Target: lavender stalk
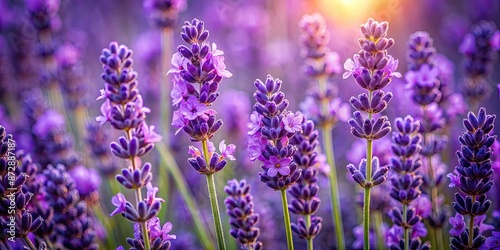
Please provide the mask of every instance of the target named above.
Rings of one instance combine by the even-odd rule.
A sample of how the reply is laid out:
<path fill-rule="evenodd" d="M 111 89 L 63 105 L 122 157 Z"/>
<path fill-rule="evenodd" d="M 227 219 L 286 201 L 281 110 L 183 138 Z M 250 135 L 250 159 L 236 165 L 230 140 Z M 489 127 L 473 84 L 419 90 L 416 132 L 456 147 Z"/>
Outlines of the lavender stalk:
<path fill-rule="evenodd" d="M 337 175 L 332 137 L 332 129 L 336 124 L 339 116 L 335 113 L 340 112 L 340 108 L 338 104 L 338 98 L 335 98 L 336 92 L 336 88 L 327 79 L 340 73 L 341 69 L 339 61 L 339 57 L 337 53 L 329 51 L 327 45 L 329 41 L 329 34 L 326 29 L 326 21 L 321 15 L 317 14 L 303 16 L 299 24 L 302 31 L 300 40 L 302 47 L 302 55 L 305 59 L 305 72 L 307 76 L 314 80 L 316 86 L 312 89 L 313 94 L 310 100 L 316 102 L 312 105 L 319 107 L 317 114 L 305 114 L 313 119 L 321 130 L 323 149 L 326 155 L 330 170 L 329 174 L 332 214 L 332 218 L 334 222 L 338 249 L 345 249 L 344 231 L 341 214 Z M 316 113 L 306 111 L 306 113 Z"/>
<path fill-rule="evenodd" d="M 174 86 L 171 93 L 173 105 L 180 107 L 173 115 L 172 124 L 178 129 L 176 133 L 183 129 L 193 142 L 201 142 L 202 146 L 201 150 L 191 145 L 189 151 L 192 156 L 187 162 L 200 174 L 206 175 L 209 194 L 217 240 L 218 249 L 226 249 L 225 241 L 213 174 L 223 169 L 227 163 L 227 159 L 234 160 L 235 145 L 226 145 L 224 141 L 219 144 L 220 154 L 208 148 L 210 141 L 223 124 L 222 120 L 216 118 L 216 111 L 209 108 L 219 97 L 218 87 L 222 79 L 233 76 L 226 68 L 222 51 L 217 49 L 215 44 L 210 45 L 207 41 L 209 34 L 202 21 L 195 19 L 191 22 L 186 22 L 182 28 L 181 37 L 189 46 L 181 45 L 177 48 L 178 52 L 173 55 L 172 60 L 173 67 L 168 73 L 172 73 Z"/>
<path fill-rule="evenodd" d="M 348 121 L 351 126 L 351 132 L 354 136 L 365 139 L 367 143 L 366 158 L 362 160 L 358 168 L 351 164 L 347 167 L 353 178 L 364 190 L 363 218 L 364 238 L 364 249 L 370 249 L 370 189 L 374 186 L 379 185 L 385 181 L 388 170 L 387 166 L 381 167 L 377 169 L 372 169 L 374 163 L 378 166 L 378 160 L 372 158 L 373 150 L 373 141 L 381 138 L 387 135 L 391 130 L 390 123 L 386 116 L 381 116 L 374 119 L 372 115 L 380 113 L 387 108 L 388 103 L 392 98 L 392 93 L 386 93 L 381 90 L 391 82 L 392 77 L 401 77 L 400 73 L 395 72 L 398 65 L 398 60 L 387 54 L 387 49 L 394 45 L 394 40 L 391 38 L 387 38 L 388 22 L 379 23 L 370 18 L 365 24 L 361 26 L 361 31 L 363 38 L 359 39 L 361 50 L 350 59 L 345 62 L 344 68 L 348 71 L 343 75 L 344 79 L 352 75 L 358 85 L 367 90 L 368 94 L 364 93 L 355 97 L 351 97 L 350 102 L 354 108 L 358 110 L 353 113 L 354 117 Z M 367 119 L 360 113 L 363 112 L 367 114 Z"/>

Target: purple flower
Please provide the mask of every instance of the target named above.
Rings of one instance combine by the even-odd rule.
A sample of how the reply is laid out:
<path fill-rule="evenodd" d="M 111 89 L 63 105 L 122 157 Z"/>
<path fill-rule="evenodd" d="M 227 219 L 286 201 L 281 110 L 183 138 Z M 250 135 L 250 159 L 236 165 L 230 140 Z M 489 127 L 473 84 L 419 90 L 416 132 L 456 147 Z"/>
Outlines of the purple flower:
<path fill-rule="evenodd" d="M 450 187 L 459 187 L 460 185 L 460 175 L 456 169 L 455 169 L 453 173 L 449 173 L 447 176 L 450 180 L 449 188 Z"/>
<path fill-rule="evenodd" d="M 336 75 L 341 73 L 342 69 L 340 62 L 340 58 L 337 52 L 329 52 L 325 54 L 325 73 L 329 75 Z"/>
<path fill-rule="evenodd" d="M 75 185 L 79 192 L 81 196 L 85 197 L 94 192 L 98 190 L 101 185 L 101 178 L 99 174 L 96 169 L 91 169 L 81 165 L 78 165 L 69 171 L 70 176 L 74 179 Z"/>
<path fill-rule="evenodd" d="M 396 71 L 398 66 L 399 60 L 393 58 L 393 57 L 389 55 L 387 56 L 388 60 L 388 61 L 386 65 L 382 70 L 387 76 L 400 78 L 402 77 L 401 73 L 397 72 Z"/>
<path fill-rule="evenodd" d="M 360 65 L 359 60 L 360 56 L 357 54 L 355 54 L 352 59 L 350 58 L 347 59 L 344 64 L 344 68 L 346 71 L 343 75 L 343 79 L 347 79 L 350 76 L 354 74 L 359 74 L 362 68 L 361 63 Z"/>
<path fill-rule="evenodd" d="M 146 122 L 143 122 L 141 126 L 142 126 L 142 131 L 144 134 L 144 142 L 147 143 L 154 143 L 159 142 L 162 140 L 162 136 L 158 134 L 154 131 L 155 127 L 156 126 L 148 126 Z"/>
<path fill-rule="evenodd" d="M 219 76 L 224 78 L 228 78 L 232 77 L 232 73 L 230 73 L 227 69 L 226 71 L 226 66 L 224 62 L 225 61 L 224 57 L 220 56 L 215 56 L 215 54 L 212 58 L 212 60 L 214 67 L 215 71 Z"/>
<path fill-rule="evenodd" d="M 235 151 L 236 147 L 234 144 L 227 145 L 225 144 L 225 140 L 222 140 L 219 145 L 219 149 L 221 153 L 221 157 L 226 158 L 233 161 L 237 159 L 233 156 L 233 155 Z"/>
<path fill-rule="evenodd" d="M 490 43 L 494 51 L 495 50 L 500 50 L 500 31 L 496 31 L 493 35 L 490 40 Z"/>
<path fill-rule="evenodd" d="M 274 177 L 279 173 L 284 176 L 288 175 L 290 174 L 290 170 L 289 166 L 291 162 L 291 158 L 282 158 L 280 159 L 274 155 L 270 157 L 268 161 L 264 162 L 265 166 L 268 167 L 267 174 L 270 177 Z"/>
<path fill-rule="evenodd" d="M 111 201 L 114 206 L 116 206 L 115 210 L 110 214 L 110 216 L 114 216 L 116 214 L 121 213 L 125 211 L 125 206 L 127 202 L 127 201 L 124 195 L 120 193 L 119 193 L 114 196 L 113 196 Z"/>
<path fill-rule="evenodd" d="M 414 200 L 411 204 L 415 209 L 416 210 L 416 214 L 423 218 L 426 218 L 431 214 L 432 210 L 432 204 L 428 196 L 424 194 L 423 194 L 418 197 L 418 198 Z"/>
<path fill-rule="evenodd" d="M 175 135 L 176 135 L 181 131 L 188 121 L 189 120 L 185 119 L 180 110 L 178 110 L 173 112 L 172 123 L 170 124 L 176 128 L 177 128 Z"/>
<path fill-rule="evenodd" d="M 485 242 L 485 246 L 489 248 L 487 249 L 500 249 L 500 232 L 498 231 L 493 231 L 492 234 L 492 236 L 487 238 Z"/>
<path fill-rule="evenodd" d="M 301 113 L 292 114 L 294 113 L 288 113 L 283 119 L 284 126 L 285 130 L 291 133 L 294 133 L 302 131 L 302 122 L 304 118 Z"/>
<path fill-rule="evenodd" d="M 149 204 L 151 204 L 155 202 L 163 202 L 165 201 L 161 198 L 157 198 L 156 195 L 158 193 L 159 189 L 158 187 L 154 187 L 151 183 L 150 181 L 146 186 L 147 191 L 147 195 L 146 200 Z"/>
<path fill-rule="evenodd" d="M 464 221 L 464 217 L 460 214 L 457 213 L 455 217 L 450 217 L 449 222 L 452 227 L 452 229 L 448 232 L 453 236 L 458 236 L 464 231 L 466 226 Z"/>
<path fill-rule="evenodd" d="M 411 238 L 414 239 L 424 237 L 427 235 L 427 229 L 425 225 L 422 221 L 420 221 L 414 225 L 411 229 Z"/>
<path fill-rule="evenodd" d="M 47 110 L 43 115 L 38 118 L 38 121 L 34 124 L 33 129 L 34 134 L 41 138 L 45 138 L 51 131 L 65 129 L 65 117 L 54 110 Z"/>
<path fill-rule="evenodd" d="M 247 127 L 251 130 L 248 131 L 248 135 L 253 135 L 261 128 L 262 122 L 262 116 L 260 115 L 255 111 L 254 110 L 250 116 L 250 121 L 251 122 L 247 123 Z"/>
<path fill-rule="evenodd" d="M 175 74 L 171 81 L 175 84 L 170 94 L 172 99 L 172 105 L 177 106 L 181 101 L 185 101 L 188 97 L 188 92 L 187 90 L 185 81 L 182 80 L 176 75 Z"/>
<path fill-rule="evenodd" d="M 160 220 L 157 216 L 149 221 L 148 222 L 148 227 L 150 236 L 152 239 L 152 241 L 157 238 L 160 238 L 165 241 L 166 240 L 176 239 L 176 235 L 169 235 L 173 227 L 172 223 L 168 222 L 166 222 L 163 226 L 162 228 Z"/>
<path fill-rule="evenodd" d="M 203 117 L 205 114 L 206 109 L 207 111 L 207 106 L 204 104 L 199 102 L 199 100 L 194 96 L 190 96 L 188 100 L 186 102 L 182 102 L 180 108 L 180 113 L 184 116 L 182 117 L 188 120 L 194 120 L 199 117 Z"/>
<path fill-rule="evenodd" d="M 407 83 L 407 88 L 410 89 L 414 87 L 416 85 L 420 87 L 424 87 L 431 88 L 435 86 L 436 85 L 436 81 L 439 74 L 438 68 L 436 67 L 430 68 L 432 67 L 427 64 L 423 64 L 418 71 L 408 71 L 405 75 L 405 79 Z"/>
<path fill-rule="evenodd" d="M 474 220 L 474 226 L 480 227 L 479 228 L 479 233 L 482 234 L 487 231 L 495 229 L 494 228 L 494 226 L 489 224 L 484 223 L 487 217 L 484 213 L 483 215 L 476 216 Z"/>

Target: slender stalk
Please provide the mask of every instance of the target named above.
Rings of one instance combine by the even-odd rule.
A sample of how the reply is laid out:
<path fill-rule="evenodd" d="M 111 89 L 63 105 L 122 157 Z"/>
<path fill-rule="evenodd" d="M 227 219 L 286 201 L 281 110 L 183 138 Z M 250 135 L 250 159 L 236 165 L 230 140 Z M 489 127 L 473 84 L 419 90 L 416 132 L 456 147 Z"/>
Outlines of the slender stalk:
<path fill-rule="evenodd" d="M 158 150 L 161 162 L 165 164 L 159 166 L 166 168 L 166 172 L 172 175 L 174 183 L 187 207 L 193 221 L 194 226 L 194 230 L 204 249 L 210 250 L 214 250 L 214 245 L 204 225 L 200 219 L 202 218 L 199 213 L 199 209 L 194 200 L 192 195 L 187 186 L 186 181 L 180 170 L 180 169 L 171 153 L 167 148 L 167 146 L 163 143 L 156 143 L 156 149 Z"/>
<path fill-rule="evenodd" d="M 406 219 L 407 207 L 408 206 L 407 204 L 403 204 L 403 214 L 404 232 L 404 250 L 409 250 L 409 241 L 410 243 L 409 229 L 406 225 L 407 223 Z"/>
<path fill-rule="evenodd" d="M 436 249 L 445 249 L 444 246 L 443 233 L 442 228 L 438 228 L 435 230 L 436 234 L 436 241 L 437 239 L 438 248 Z"/>
<path fill-rule="evenodd" d="M 364 193 L 363 216 L 364 239 L 364 249 L 366 250 L 370 249 L 370 241 L 369 237 L 370 227 L 370 187 L 365 187 L 364 189 Z M 372 162 L 372 151 L 373 141 L 371 140 L 367 140 L 367 155 L 366 162 L 367 160 L 366 178 L 367 182 L 371 182 Z"/>
<path fill-rule="evenodd" d="M 290 216 L 289 213 L 287 200 L 286 191 L 287 190 L 283 189 L 281 191 L 280 189 L 282 202 L 282 207 L 283 211 L 285 228 L 287 241 L 288 250 L 292 250 L 294 249 L 291 228 Z"/>
<path fill-rule="evenodd" d="M 48 235 L 44 236 L 45 243 L 46 243 L 48 248 L 51 249 L 53 249 L 54 248 L 52 243 L 48 236 L 46 236 Z"/>
<path fill-rule="evenodd" d="M 469 226 L 469 231 L 468 246 L 472 248 L 473 244 L 473 242 L 474 236 L 473 238 L 474 232 L 473 234 L 474 226 L 474 220 L 475 216 L 471 215 L 470 217 Z M 476 196 L 474 195 L 472 195 L 472 205 L 476 200 Z"/>
<path fill-rule="evenodd" d="M 332 137 L 332 124 L 327 124 L 321 127 L 322 141 L 323 145 L 323 149 L 326 155 L 327 161 L 330 166 L 329 180 L 330 184 L 331 205 L 332 209 L 332 218 L 335 226 L 335 230 L 337 242 L 337 249 L 341 250 L 345 250 L 345 244 L 343 224 L 341 214 L 340 199 L 337 174 L 335 162 L 335 158 Z M 322 99 L 321 106 L 321 111 L 324 117 L 329 117 L 329 104 L 326 99 Z M 325 93 L 327 88 L 326 83 L 327 80 L 324 76 L 318 79 L 319 88 L 321 92 Z"/>
<path fill-rule="evenodd" d="M 218 249 L 223 249 L 225 250 L 226 248 L 223 229 L 220 215 L 219 211 L 219 207 L 217 199 L 215 183 L 213 174 L 206 175 L 207 177 L 207 183 L 209 192 L 209 196 L 214 220 L 214 223 L 216 231 L 216 235 L 218 247 Z"/>
<path fill-rule="evenodd" d="M 374 211 L 373 214 L 374 227 L 377 238 L 377 245 L 378 249 L 383 249 L 385 248 L 385 244 L 384 235 L 382 232 L 382 226 L 383 222 L 382 213 L 379 211 Z"/>
<path fill-rule="evenodd" d="M 171 122 L 170 121 L 170 96 L 171 84 L 169 83 L 170 77 L 166 76 L 166 71 L 169 67 L 169 61 L 172 56 L 172 47 L 173 33 L 171 28 L 164 28 L 161 32 L 161 54 L 160 85 L 160 97 L 159 101 L 160 109 L 160 116 L 161 120 L 160 125 L 160 131 L 165 141 L 168 143 L 170 142 L 169 138 L 170 134 L 169 130 Z"/>
<path fill-rule="evenodd" d="M 308 238 L 307 241 L 308 246 L 308 250 L 312 250 L 314 249 L 313 242 L 313 238 Z M 311 224 L 311 215 L 309 214 L 307 215 L 306 216 L 306 225 L 308 229 L 310 228 Z"/>
<path fill-rule="evenodd" d="M 37 250 L 37 249 L 30 239 L 29 240 L 28 236 L 24 236 L 22 239 L 31 250 Z"/>

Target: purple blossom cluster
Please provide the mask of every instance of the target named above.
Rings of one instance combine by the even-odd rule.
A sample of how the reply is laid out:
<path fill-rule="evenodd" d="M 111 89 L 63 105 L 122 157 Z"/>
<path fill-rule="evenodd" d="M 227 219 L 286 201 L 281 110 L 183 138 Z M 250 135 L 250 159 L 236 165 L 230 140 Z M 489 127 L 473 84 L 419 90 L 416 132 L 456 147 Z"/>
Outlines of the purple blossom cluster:
<path fill-rule="evenodd" d="M 391 170 L 395 175 L 391 178 L 392 188 L 390 192 L 390 196 L 402 205 L 402 210 L 398 207 L 393 208 L 390 215 L 394 224 L 389 231 L 391 241 L 386 244 L 392 249 L 422 249 L 430 249 L 431 245 L 427 242 L 422 244 L 420 237 L 425 237 L 427 232 L 420 213 L 411 205 L 418 199 L 420 199 L 421 192 L 420 187 L 422 183 L 422 177 L 419 171 L 422 165 L 421 159 L 419 155 L 422 137 L 419 133 L 420 126 L 419 122 L 414 120 L 410 115 L 403 118 L 397 118 L 395 121 L 395 130 L 392 137 L 392 148 L 393 156 L 391 159 Z M 418 230 L 423 228 L 425 230 Z"/>
<path fill-rule="evenodd" d="M 250 187 L 246 182 L 246 180 L 238 181 L 234 179 L 229 181 L 227 185 L 223 188 L 228 196 L 225 200 L 226 208 L 227 208 L 226 213 L 230 216 L 229 223 L 231 227 L 230 233 L 244 249 L 258 250 L 262 249 L 262 243 L 257 240 L 261 231 L 255 226 L 259 221 L 259 215 L 254 212 L 254 204 L 252 195 L 250 195 Z"/>
<path fill-rule="evenodd" d="M 159 234 L 157 227 L 161 228 L 159 220 L 157 216 L 164 200 L 156 197 L 159 189 L 151 184 L 153 167 L 149 162 L 142 164 L 139 157 L 143 156 L 152 150 L 155 143 L 161 141 L 162 137 L 154 132 L 154 126 L 148 126 L 145 120 L 146 114 L 151 110 L 144 106 L 141 94 L 138 89 L 137 74 L 133 69 L 132 50 L 113 41 L 108 48 L 103 49 L 100 59 L 104 71 L 101 75 L 105 88 L 101 90 L 101 96 L 97 99 L 106 99 L 101 107 L 101 115 L 95 119 L 102 124 L 109 122 L 114 129 L 124 131 L 125 136 L 120 136 L 117 141 L 110 144 L 111 152 L 119 158 L 127 160 L 127 166 L 121 170 L 120 174 L 116 174 L 116 179 L 125 189 L 135 190 L 136 196 L 135 204 L 127 200 L 125 196 L 121 193 L 116 194 L 112 199 L 112 203 L 117 207 L 110 215 L 121 214 L 128 220 L 142 226 L 135 226 L 134 238 L 128 238 L 127 242 L 135 249 L 169 249 L 171 236 Z M 141 190 L 145 186 L 147 190 L 147 195 L 143 200 Z M 167 227 L 172 227 L 167 222 Z"/>
<path fill-rule="evenodd" d="M 485 109 L 481 108 L 476 116 L 470 111 L 466 120 L 464 119 L 463 124 L 466 130 L 459 138 L 461 145 L 461 149 L 456 153 L 460 164 L 455 169 L 458 174 L 459 183 L 457 184 L 461 192 L 455 193 L 455 200 L 451 205 L 458 214 L 455 218 L 450 218 L 450 223 L 453 227 L 450 233 L 453 237 L 450 242 L 450 248 L 454 249 L 476 249 L 481 247 L 485 243 L 486 239 L 481 233 L 480 226 L 475 222 L 488 211 L 492 204 L 491 200 L 487 199 L 487 193 L 493 186 L 492 176 L 494 173 L 491 159 L 492 151 L 492 147 L 496 137 L 492 133 L 496 116 L 487 114 Z M 469 227 L 466 226 L 463 215 L 469 217 Z"/>
<path fill-rule="evenodd" d="M 292 159 L 302 171 L 300 178 L 289 190 L 289 192 L 293 198 L 289 206 L 289 210 L 293 213 L 307 218 L 299 217 L 298 223 L 292 223 L 292 230 L 299 238 L 304 239 L 311 240 L 321 232 L 323 218 L 314 215 L 319 209 L 321 202 L 319 195 L 318 175 L 320 171 L 320 163 L 317 159 L 318 153 L 318 139 L 319 133 L 314 127 L 314 123 L 310 120 L 304 119 L 302 123 L 302 132 L 297 133 L 290 139 L 290 143 L 296 146 L 297 150 Z"/>
<path fill-rule="evenodd" d="M 257 89 L 254 94 L 255 101 L 254 110 L 250 117 L 251 122 L 247 125 L 249 129 L 248 133 L 249 137 L 248 151 L 252 160 L 258 160 L 262 162 L 261 168 L 265 171 L 259 172 L 260 180 L 265 183 L 269 187 L 275 190 L 282 190 L 287 189 L 292 185 L 299 180 L 302 171 L 292 159 L 298 149 L 289 141 L 295 134 L 302 131 L 302 123 L 305 117 L 300 113 L 294 113 L 287 110 L 289 103 L 281 89 L 282 84 L 281 80 L 271 77 L 269 74 L 265 82 L 257 80 L 253 83 Z"/>

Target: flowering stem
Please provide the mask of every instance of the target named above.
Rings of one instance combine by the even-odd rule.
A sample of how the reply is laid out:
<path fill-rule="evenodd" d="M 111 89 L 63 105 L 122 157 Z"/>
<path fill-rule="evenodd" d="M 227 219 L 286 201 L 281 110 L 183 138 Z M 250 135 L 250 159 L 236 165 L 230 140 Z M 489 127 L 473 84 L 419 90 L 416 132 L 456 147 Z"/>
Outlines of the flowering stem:
<path fill-rule="evenodd" d="M 474 232 L 473 234 L 474 226 L 474 217 L 476 217 L 472 215 L 470 216 L 469 227 L 469 233 L 468 244 L 472 249 L 473 243 L 473 242 L 474 236 L 473 238 Z M 472 203 L 473 205 L 476 200 L 476 195 L 472 195 Z"/>
<path fill-rule="evenodd" d="M 207 176 L 207 182 L 209 193 L 209 197 L 211 205 L 215 228 L 216 230 L 216 235 L 218 247 L 218 249 L 223 249 L 225 250 L 226 248 L 223 229 L 220 215 L 219 211 L 219 207 L 217 199 L 214 177 L 213 173 L 205 176 Z"/>
<path fill-rule="evenodd" d="M 407 215 L 406 217 L 407 211 L 407 206 L 409 206 L 405 203 L 404 205 L 403 203 L 403 214 L 404 232 L 404 250 L 409 250 L 409 243 L 410 239 L 409 232 L 409 228 L 406 226 L 407 222 Z"/>
<path fill-rule="evenodd" d="M 288 250 L 292 250 L 294 249 L 292 236 L 291 227 L 290 217 L 289 213 L 287 200 L 286 191 L 285 189 L 281 189 L 280 192 L 281 192 L 282 206 L 283 211 L 285 228 L 287 241 L 288 249 Z"/>
<path fill-rule="evenodd" d="M 330 166 L 329 178 L 330 186 L 331 203 L 332 211 L 332 216 L 334 223 L 337 242 L 337 249 L 341 250 L 345 250 L 345 244 L 343 224 L 341 216 L 340 198 L 339 194 L 337 173 L 336 169 L 334 151 L 332 139 L 332 128 L 333 128 L 331 124 L 326 124 L 328 125 L 321 126 L 321 130 L 323 145 L 323 149 L 326 155 L 327 161 Z M 322 114 L 326 117 L 330 111 L 329 110 L 329 105 L 327 100 L 323 99 L 321 103 Z M 323 94 L 326 92 L 326 78 L 323 77 L 318 80 L 319 87 Z"/>
<path fill-rule="evenodd" d="M 24 236 L 23 239 L 27 246 L 32 250 L 37 250 L 37 249 L 30 239 L 29 240 L 28 236 Z"/>
<path fill-rule="evenodd" d="M 169 68 L 169 61 L 172 56 L 172 47 L 173 33 L 171 28 L 164 28 L 161 32 L 161 67 L 160 71 L 161 75 L 160 78 L 161 80 L 159 106 L 160 104 L 160 131 L 164 139 L 168 143 L 170 143 L 169 137 L 170 137 L 169 129 L 171 123 L 170 118 L 170 94 L 171 88 L 169 83 L 170 77 L 165 77 L 166 72 L 163 71 Z"/>
<path fill-rule="evenodd" d="M 311 215 L 309 214 L 307 215 L 306 216 L 306 227 L 308 230 L 311 226 Z M 313 244 L 313 238 L 309 238 L 307 239 L 308 243 L 307 242 L 308 246 L 308 250 L 312 250 L 314 249 Z"/>
<path fill-rule="evenodd" d="M 370 249 L 370 241 L 369 237 L 370 227 L 370 191 L 370 187 L 365 187 L 364 189 L 364 193 L 363 216 L 364 238 L 364 249 L 366 250 Z M 373 141 L 371 140 L 367 140 L 367 157 L 366 162 L 367 160 L 366 178 L 367 182 L 371 182 L 372 162 L 372 151 Z"/>
<path fill-rule="evenodd" d="M 45 242 L 47 245 L 48 249 L 53 249 L 53 245 L 51 241 L 47 235 L 45 236 L 44 237 Z"/>
<path fill-rule="evenodd" d="M 385 248 L 384 241 L 385 243 L 384 236 L 382 229 L 383 221 L 382 214 L 380 211 L 374 211 L 373 214 L 374 227 L 377 238 L 377 243 L 378 249 L 383 249 Z"/>
<path fill-rule="evenodd" d="M 210 239 L 208 235 L 207 231 L 204 225 L 200 220 L 201 216 L 200 216 L 198 207 L 192 197 L 186 183 L 187 183 L 170 151 L 169 151 L 164 143 L 157 143 L 155 146 L 159 153 L 160 159 L 163 164 L 159 166 L 166 168 L 166 171 L 170 173 L 175 184 L 178 190 L 188 209 L 194 224 L 194 229 L 200 242 L 204 249 L 208 249 L 209 250 L 214 249 L 213 244 Z"/>

